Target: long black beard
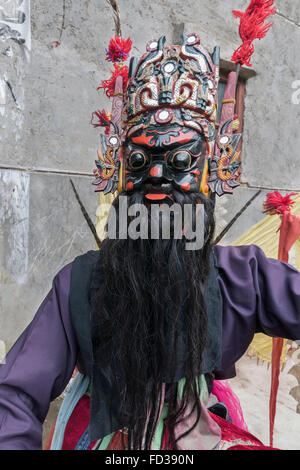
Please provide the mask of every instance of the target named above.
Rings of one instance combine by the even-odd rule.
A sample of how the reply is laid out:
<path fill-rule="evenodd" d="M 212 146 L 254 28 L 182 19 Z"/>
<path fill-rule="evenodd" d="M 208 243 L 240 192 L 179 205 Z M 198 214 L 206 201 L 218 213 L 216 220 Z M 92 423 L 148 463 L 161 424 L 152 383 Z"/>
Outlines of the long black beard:
<path fill-rule="evenodd" d="M 188 433 L 195 427 L 200 418 L 199 383 L 197 379 L 201 373 L 201 362 L 206 340 L 207 320 L 205 297 L 205 285 L 209 274 L 211 243 L 214 231 L 213 207 L 211 201 L 199 193 L 184 194 L 177 192 L 172 192 L 173 201 L 183 206 L 187 204 L 204 204 L 205 212 L 205 242 L 202 249 L 189 251 L 185 249 L 185 239 L 164 239 L 153 240 L 112 239 L 106 238 L 103 242 L 100 253 L 99 263 L 105 279 L 95 296 L 93 308 L 99 325 L 99 330 L 93 332 L 93 345 L 95 357 L 112 386 L 119 390 L 121 398 L 120 408 L 127 430 L 124 446 L 129 449 L 150 449 L 158 421 L 160 408 L 162 404 L 162 384 L 168 381 L 168 415 L 165 422 L 170 436 L 168 446 L 172 449 L 176 449 L 176 443 L 182 436 L 175 438 L 174 427 L 182 420 L 188 404 L 195 416 L 195 421 Z M 185 382 L 182 399 L 179 405 L 177 393 L 179 359 L 183 362 L 182 368 L 184 372 Z M 128 197 L 128 206 L 143 202 L 143 194 L 135 193 Z M 117 364 L 122 374 L 121 387 L 113 364 Z M 119 196 L 113 204 L 118 216 Z M 183 343 L 185 354 L 180 358 Z"/>

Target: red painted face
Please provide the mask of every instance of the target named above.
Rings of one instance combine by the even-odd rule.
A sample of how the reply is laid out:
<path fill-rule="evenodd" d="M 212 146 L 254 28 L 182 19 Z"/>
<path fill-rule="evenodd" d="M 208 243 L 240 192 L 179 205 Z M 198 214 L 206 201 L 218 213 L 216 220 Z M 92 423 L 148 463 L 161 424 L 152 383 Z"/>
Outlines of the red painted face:
<path fill-rule="evenodd" d="M 144 192 L 147 199 L 154 200 L 161 200 L 167 197 L 175 189 L 184 192 L 199 192 L 200 188 L 201 178 L 206 155 L 206 142 L 204 137 L 193 129 L 176 125 L 164 125 L 160 126 L 151 126 L 144 130 L 139 131 L 126 142 L 124 153 L 125 161 L 125 187 L 126 191 L 132 191 L 136 190 Z"/>

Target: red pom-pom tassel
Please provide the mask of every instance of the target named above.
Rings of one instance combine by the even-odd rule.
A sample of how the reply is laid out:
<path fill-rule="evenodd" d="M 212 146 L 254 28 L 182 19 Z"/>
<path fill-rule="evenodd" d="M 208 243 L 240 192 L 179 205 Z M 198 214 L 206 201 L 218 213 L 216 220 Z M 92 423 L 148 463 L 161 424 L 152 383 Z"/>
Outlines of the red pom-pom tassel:
<path fill-rule="evenodd" d="M 106 49 L 106 60 L 114 63 L 119 62 L 125 61 L 129 57 L 129 53 L 131 49 L 132 45 L 132 42 L 130 38 L 124 39 L 118 36 L 115 36 L 115 38 L 112 38 L 109 43 L 108 49 Z"/>

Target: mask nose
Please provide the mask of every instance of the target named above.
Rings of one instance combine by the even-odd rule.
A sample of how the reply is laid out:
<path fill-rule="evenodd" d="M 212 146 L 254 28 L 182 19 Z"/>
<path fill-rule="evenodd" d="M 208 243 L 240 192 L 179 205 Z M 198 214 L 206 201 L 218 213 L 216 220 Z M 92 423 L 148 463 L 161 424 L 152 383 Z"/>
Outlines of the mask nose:
<path fill-rule="evenodd" d="M 159 183 L 162 179 L 164 176 L 164 174 L 163 163 L 154 163 L 151 167 L 149 171 L 149 179 L 154 183 Z"/>

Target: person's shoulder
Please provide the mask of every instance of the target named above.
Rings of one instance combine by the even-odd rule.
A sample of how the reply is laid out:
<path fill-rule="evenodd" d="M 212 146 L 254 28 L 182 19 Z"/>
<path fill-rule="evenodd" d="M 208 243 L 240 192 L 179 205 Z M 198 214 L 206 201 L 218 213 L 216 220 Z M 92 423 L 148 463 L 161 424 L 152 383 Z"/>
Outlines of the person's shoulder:
<path fill-rule="evenodd" d="M 77 262 L 80 263 L 93 264 L 98 260 L 99 256 L 99 250 L 90 250 L 86 252 L 75 257 L 73 261 L 73 263 Z"/>
<path fill-rule="evenodd" d="M 214 252 L 216 256 L 219 266 L 225 263 L 242 262 L 242 263 L 249 262 L 254 259 L 260 258 L 261 256 L 265 257 L 265 255 L 261 248 L 256 245 L 224 246 L 218 245 L 214 245 Z"/>
<path fill-rule="evenodd" d="M 227 278 L 244 279 L 253 277 L 253 273 L 265 268 L 269 261 L 262 249 L 255 245 L 225 246 L 215 245 L 214 250 L 216 262 L 219 274 L 222 278 L 226 277 Z"/>
<path fill-rule="evenodd" d="M 84 270 L 88 270 L 95 265 L 98 259 L 99 255 L 99 250 L 90 250 L 80 254 L 74 257 L 72 261 L 66 264 L 58 270 L 53 279 L 53 283 L 60 282 L 64 282 L 69 283 L 70 280 L 75 270 L 78 271 L 78 267 L 80 271 Z"/>
<path fill-rule="evenodd" d="M 97 268 L 97 262 L 99 258 L 99 250 L 90 250 L 86 252 L 75 257 L 72 263 L 71 272 L 72 283 L 79 283 L 86 279 L 86 282 L 89 282 L 89 279 L 91 279 L 92 274 Z"/>

